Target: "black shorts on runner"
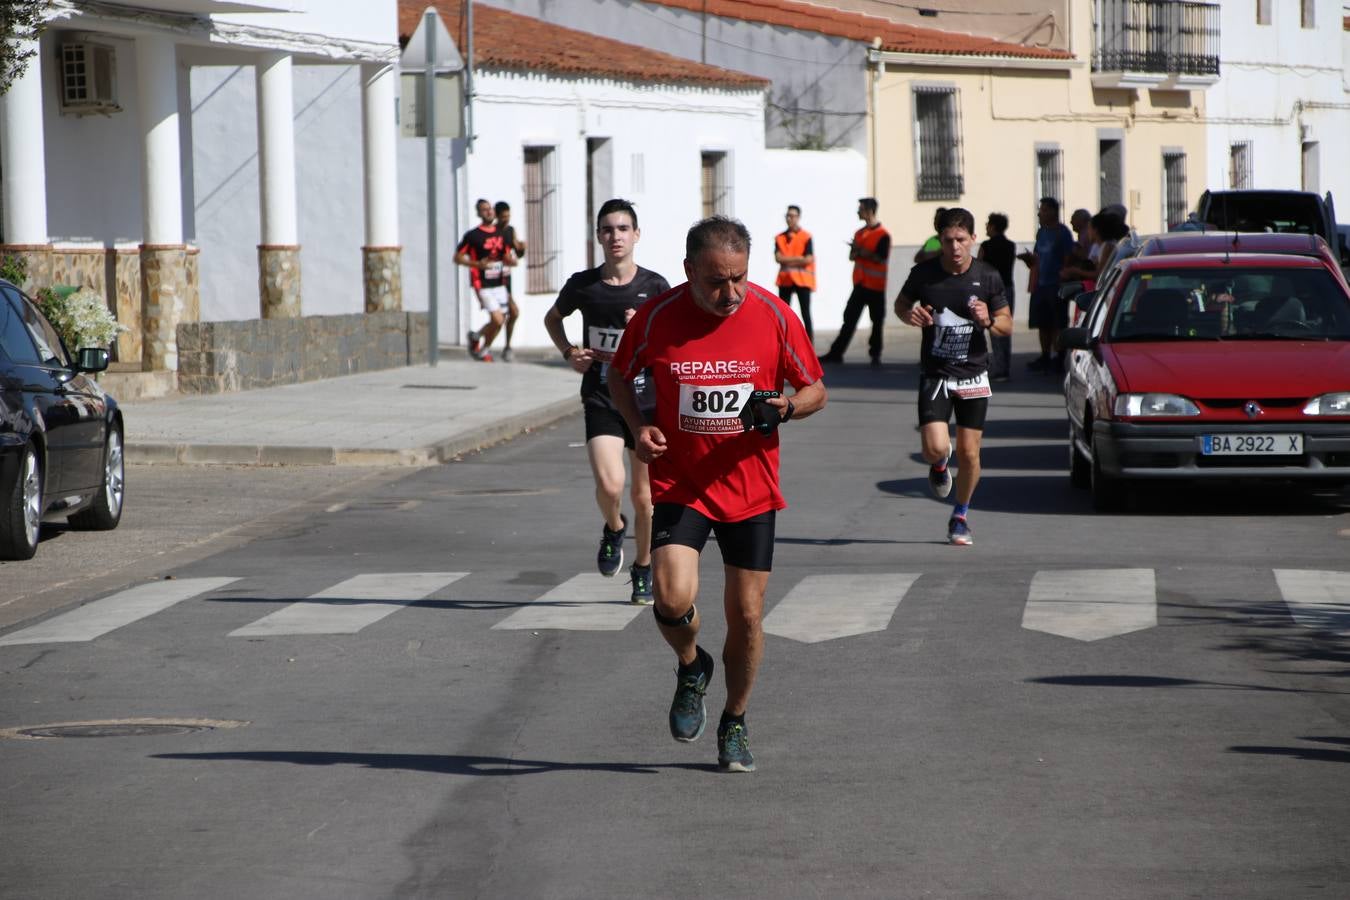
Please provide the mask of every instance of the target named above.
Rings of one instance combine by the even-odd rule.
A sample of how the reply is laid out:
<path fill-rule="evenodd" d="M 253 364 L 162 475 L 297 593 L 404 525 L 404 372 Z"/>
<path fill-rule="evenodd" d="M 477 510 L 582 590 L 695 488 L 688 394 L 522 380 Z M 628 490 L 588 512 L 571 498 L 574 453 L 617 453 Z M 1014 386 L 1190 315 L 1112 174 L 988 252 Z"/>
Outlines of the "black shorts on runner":
<path fill-rule="evenodd" d="M 716 534 L 724 565 L 743 569 L 768 572 L 772 570 L 775 532 L 776 511 L 772 510 L 738 522 L 730 523 L 717 522 L 689 507 L 671 503 L 655 503 L 653 515 L 651 549 L 672 544 L 691 547 L 701 553 L 711 532 Z"/>
<path fill-rule="evenodd" d="M 933 422 L 950 422 L 954 410 L 956 423 L 960 427 L 982 431 L 987 415 L 988 397 L 965 399 L 952 397 L 946 388 L 946 378 L 941 376 L 921 375 L 919 384 L 918 419 L 920 426 Z"/>
<path fill-rule="evenodd" d="M 612 404 L 588 400 L 583 402 L 586 438 L 587 442 L 595 437 L 604 435 L 622 438 L 627 449 L 631 450 L 635 449 L 635 439 L 622 416 Z"/>

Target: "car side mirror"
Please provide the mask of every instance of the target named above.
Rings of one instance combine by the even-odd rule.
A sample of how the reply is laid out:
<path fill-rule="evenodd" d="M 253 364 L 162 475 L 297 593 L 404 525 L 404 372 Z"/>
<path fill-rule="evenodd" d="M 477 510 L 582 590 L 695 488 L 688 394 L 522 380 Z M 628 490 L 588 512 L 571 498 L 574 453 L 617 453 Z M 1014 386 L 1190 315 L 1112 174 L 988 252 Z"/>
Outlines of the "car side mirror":
<path fill-rule="evenodd" d="M 77 354 L 77 359 L 75 367 L 78 372 L 95 373 L 104 371 L 109 367 L 110 355 L 106 348 L 86 347 L 80 349 Z"/>
<path fill-rule="evenodd" d="M 1081 281 L 1074 281 L 1061 284 L 1058 289 L 1058 297 L 1061 299 L 1067 299 L 1083 291 L 1085 284 Z"/>
<path fill-rule="evenodd" d="M 1095 342 L 1087 328 L 1083 327 L 1072 327 L 1064 329 L 1059 333 L 1058 340 L 1059 349 L 1063 351 L 1073 349 L 1088 350 L 1093 348 Z"/>
<path fill-rule="evenodd" d="M 1074 302 L 1079 310 L 1086 313 L 1090 308 L 1095 299 L 1096 295 L 1096 291 L 1084 291 L 1075 295 Z"/>

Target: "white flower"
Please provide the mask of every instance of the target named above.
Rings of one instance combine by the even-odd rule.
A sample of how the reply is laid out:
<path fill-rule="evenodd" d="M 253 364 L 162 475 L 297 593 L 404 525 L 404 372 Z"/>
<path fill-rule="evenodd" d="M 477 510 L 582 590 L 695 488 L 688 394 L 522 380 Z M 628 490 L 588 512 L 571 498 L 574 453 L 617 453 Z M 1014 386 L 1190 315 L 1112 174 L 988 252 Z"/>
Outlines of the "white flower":
<path fill-rule="evenodd" d="M 39 292 L 39 303 L 44 313 L 72 352 L 88 347 L 107 348 L 118 334 L 129 329 L 116 321 L 104 300 L 95 290 L 83 287 L 73 292 L 50 289 Z"/>

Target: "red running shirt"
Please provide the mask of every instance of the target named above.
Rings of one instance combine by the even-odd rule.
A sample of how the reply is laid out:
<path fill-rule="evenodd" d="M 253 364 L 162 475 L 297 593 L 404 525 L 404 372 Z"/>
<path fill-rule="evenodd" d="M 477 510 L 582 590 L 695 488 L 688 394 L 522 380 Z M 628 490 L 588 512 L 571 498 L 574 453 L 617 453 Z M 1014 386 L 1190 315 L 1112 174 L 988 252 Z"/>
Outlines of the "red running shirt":
<path fill-rule="evenodd" d="M 667 451 L 648 466 L 653 501 L 689 506 L 717 522 L 737 522 L 787 505 L 779 489 L 779 436 L 743 431 L 739 413 L 752 390 L 782 390 L 786 382 L 799 389 L 820 380 L 823 371 L 801 321 L 775 294 L 749 283 L 744 302 L 731 317 L 716 316 L 697 307 L 685 283 L 645 303 L 627 325 L 610 367 L 628 381 L 647 368 L 657 396 L 654 423 L 666 437 Z"/>

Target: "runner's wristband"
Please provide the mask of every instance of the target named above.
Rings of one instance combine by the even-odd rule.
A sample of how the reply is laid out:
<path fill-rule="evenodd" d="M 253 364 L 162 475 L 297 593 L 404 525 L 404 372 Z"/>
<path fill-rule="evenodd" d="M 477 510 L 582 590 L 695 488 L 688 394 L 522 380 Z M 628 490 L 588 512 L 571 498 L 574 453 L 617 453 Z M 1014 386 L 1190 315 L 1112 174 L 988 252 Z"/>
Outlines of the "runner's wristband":
<path fill-rule="evenodd" d="M 795 405 L 790 398 L 787 402 L 785 411 L 781 418 L 781 422 L 786 422 L 792 419 L 795 414 Z"/>
<path fill-rule="evenodd" d="M 562 356 L 565 361 L 569 361 L 572 355 L 580 349 L 575 345 L 569 345 L 566 349 L 562 351 Z"/>

